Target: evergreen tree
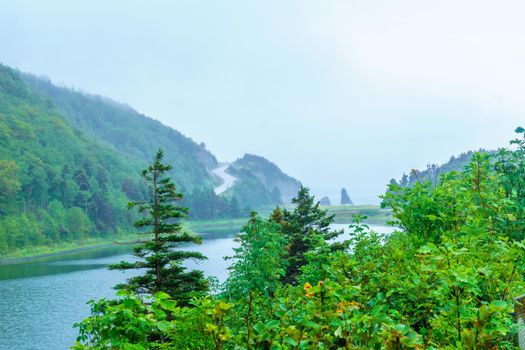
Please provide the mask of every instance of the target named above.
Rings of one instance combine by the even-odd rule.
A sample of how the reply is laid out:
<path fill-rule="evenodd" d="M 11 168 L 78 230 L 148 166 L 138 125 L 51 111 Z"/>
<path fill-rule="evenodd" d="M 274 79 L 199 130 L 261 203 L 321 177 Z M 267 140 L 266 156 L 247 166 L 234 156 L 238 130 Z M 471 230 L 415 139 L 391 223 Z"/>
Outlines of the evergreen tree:
<path fill-rule="evenodd" d="M 282 226 L 284 223 L 284 214 L 280 207 L 278 205 L 271 214 L 270 217 L 270 221 L 271 221 L 278 224 Z"/>
<path fill-rule="evenodd" d="M 347 192 L 345 188 L 342 188 L 341 191 L 341 202 L 340 200 L 341 205 L 345 205 L 350 204 L 348 205 L 353 205 L 353 203 Z"/>
<path fill-rule="evenodd" d="M 15 161 L 7 160 L 0 160 L 0 214 L 3 212 L 7 202 L 11 199 L 12 196 L 20 190 L 22 185 L 18 175 L 19 171 L 19 167 Z"/>
<path fill-rule="evenodd" d="M 128 279 L 126 284 L 117 286 L 117 288 L 124 288 L 140 294 L 146 293 L 151 294 L 162 291 L 167 293 L 181 305 L 188 305 L 192 296 L 197 295 L 207 290 L 207 283 L 201 271 L 193 270 L 188 272 L 182 264 L 184 260 L 189 259 L 201 260 L 206 259 L 203 255 L 197 252 L 174 250 L 174 248 L 182 243 L 202 243 L 200 238 L 181 231 L 179 220 L 187 215 L 188 209 L 173 203 L 182 199 L 182 194 L 177 192 L 175 185 L 166 174 L 172 167 L 162 163 L 163 151 L 159 149 L 152 164 L 143 171 L 142 175 L 150 187 L 150 196 L 148 201 L 134 202 L 129 203 L 129 208 L 137 207 L 145 216 L 136 222 L 135 226 L 141 228 L 150 228 L 145 234 L 153 234 L 152 238 L 145 241 L 134 249 L 134 254 L 139 260 L 135 262 L 122 262 L 118 264 L 111 265 L 110 269 L 126 270 L 131 269 L 145 269 L 144 274 Z"/>
<path fill-rule="evenodd" d="M 328 215 L 326 210 L 320 209 L 320 203 L 315 201 L 315 196 L 310 196 L 308 187 L 301 186 L 296 198 L 292 199 L 292 204 L 295 206 L 293 211 L 283 210 L 282 230 L 284 235 L 288 241 L 287 258 L 288 262 L 286 273 L 283 279 L 284 283 L 295 284 L 301 268 L 306 262 L 305 254 L 315 248 L 317 242 L 321 239 L 327 241 L 336 237 L 342 233 L 342 231 L 331 231 L 330 226 L 334 220 L 335 215 Z M 272 221 L 277 222 L 279 219 L 279 208 L 277 208 L 272 215 Z"/>

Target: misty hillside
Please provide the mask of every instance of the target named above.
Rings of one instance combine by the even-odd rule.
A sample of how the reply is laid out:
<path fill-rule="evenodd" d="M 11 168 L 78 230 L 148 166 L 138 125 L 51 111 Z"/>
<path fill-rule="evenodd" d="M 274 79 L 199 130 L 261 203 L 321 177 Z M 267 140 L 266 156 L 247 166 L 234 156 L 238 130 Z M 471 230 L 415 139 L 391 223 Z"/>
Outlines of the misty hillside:
<path fill-rule="evenodd" d="M 173 178 L 184 194 L 184 204 L 190 207 L 190 217 L 196 219 L 226 218 L 244 216 L 252 209 L 286 202 L 298 182 L 281 172 L 277 166 L 261 157 L 247 156 L 231 164 L 231 172 L 240 179 L 223 195 L 216 195 L 213 190 L 220 182 L 210 171 L 219 165 L 212 153 L 179 132 L 139 113 L 127 106 L 102 97 L 87 94 L 56 86 L 49 81 L 0 65 L 0 218 L 0 254 L 14 247 L 23 247 L 111 234 L 129 230 L 133 217 L 126 207 L 128 201 L 142 198 L 145 194 L 145 188 L 139 174 L 160 146 L 164 149 L 167 163 L 173 165 Z"/>
<path fill-rule="evenodd" d="M 414 169 L 409 172 L 410 175 L 404 174 L 398 182 L 400 186 L 405 187 L 410 186 L 417 182 L 422 182 L 429 181 L 433 183 L 438 183 L 441 175 L 453 171 L 462 172 L 469 163 L 473 155 L 477 152 L 488 152 L 485 150 L 481 149 L 478 151 L 468 151 L 456 156 L 452 156 L 446 163 L 440 164 L 429 164 L 425 170 L 420 170 Z M 390 182 L 396 181 L 394 178 Z"/>
<path fill-rule="evenodd" d="M 270 203 L 275 200 L 279 200 L 284 204 L 290 204 L 292 199 L 296 196 L 301 184 L 298 180 L 283 173 L 278 166 L 263 157 L 250 154 L 246 154 L 242 157 L 231 164 L 226 171 L 239 179 L 236 185 L 237 191 L 241 197 L 247 200 L 250 196 L 250 192 L 257 188 L 263 196 L 265 192 L 270 195 L 266 200 Z M 246 191 L 241 190 L 246 188 Z"/>
<path fill-rule="evenodd" d="M 214 178 L 210 175 L 209 170 L 217 166 L 217 161 L 214 155 L 201 146 L 179 132 L 137 112 L 129 106 L 117 103 L 109 99 L 95 95 L 91 95 L 56 86 L 48 80 L 36 77 L 28 74 L 24 74 L 24 80 L 37 90 L 47 95 L 62 113 L 63 117 L 74 127 L 91 136 L 96 140 L 116 150 L 128 160 L 138 163 L 142 167 L 150 161 L 152 156 L 160 146 L 165 149 L 165 161 L 173 166 L 173 175 L 176 181 L 184 192 L 188 192 L 196 188 L 210 187 L 214 185 Z"/>
<path fill-rule="evenodd" d="M 195 217 L 207 219 L 218 216 L 228 216 L 228 206 L 253 209 L 262 206 L 289 202 L 297 192 L 299 182 L 285 174 L 274 164 L 261 157 L 248 155 L 234 162 L 231 167 L 231 172 L 240 171 L 241 167 L 246 170 L 239 175 L 239 179 L 223 198 L 217 198 L 211 190 L 219 181 L 210 171 L 218 165 L 216 157 L 201 144 L 198 144 L 178 131 L 139 113 L 125 104 L 121 104 L 104 97 L 88 94 L 57 86 L 47 79 L 23 73 L 23 80 L 36 90 L 46 95 L 61 112 L 64 118 L 74 127 L 91 136 L 94 140 L 115 150 L 127 160 L 139 164 L 140 169 L 150 161 L 151 156 L 161 146 L 165 151 L 166 162 L 174 166 L 172 172 L 175 181 L 186 195 L 188 204 L 195 211 L 199 211 L 202 206 L 205 213 L 194 213 Z M 234 198 L 236 203 L 224 203 Z"/>

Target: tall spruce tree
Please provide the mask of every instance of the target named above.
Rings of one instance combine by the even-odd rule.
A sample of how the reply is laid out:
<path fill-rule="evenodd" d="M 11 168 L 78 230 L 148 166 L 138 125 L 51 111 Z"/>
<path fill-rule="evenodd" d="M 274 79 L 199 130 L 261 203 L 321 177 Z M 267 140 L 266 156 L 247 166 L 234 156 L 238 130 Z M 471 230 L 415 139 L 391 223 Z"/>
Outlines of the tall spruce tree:
<path fill-rule="evenodd" d="M 291 211 L 284 209 L 281 213 L 278 207 L 271 216 L 273 221 L 281 220 L 282 231 L 288 242 L 287 257 L 287 266 L 286 273 L 283 278 L 283 283 L 295 284 L 302 268 L 306 263 L 306 253 L 315 249 L 316 245 L 320 238 L 328 241 L 340 235 L 343 231 L 332 230 L 330 227 L 334 220 L 334 215 L 328 215 L 326 210 L 320 209 L 320 203 L 315 201 L 315 196 L 311 196 L 307 187 L 301 186 L 297 196 L 291 201 L 295 208 Z"/>
<path fill-rule="evenodd" d="M 142 174 L 149 187 L 150 193 L 148 201 L 130 202 L 128 208 L 137 208 L 144 216 L 134 224 L 139 228 L 146 228 L 145 233 L 149 238 L 134 248 L 134 255 L 139 259 L 135 262 L 129 262 L 123 261 L 117 264 L 110 265 L 110 269 L 124 270 L 133 269 L 145 270 L 143 274 L 128 279 L 127 283 L 116 286 L 141 294 L 152 294 L 159 291 L 166 292 L 181 305 L 188 305 L 191 298 L 202 293 L 207 290 L 207 283 L 202 271 L 194 270 L 188 272 L 182 263 L 187 259 L 205 260 L 204 256 L 198 252 L 175 250 L 176 247 L 183 243 L 201 243 L 201 238 L 181 231 L 180 219 L 187 217 L 188 208 L 173 204 L 183 198 L 182 194 L 177 192 L 175 185 L 166 173 L 173 167 L 162 163 L 163 152 L 160 148 L 155 156 L 153 163 L 143 170 Z"/>

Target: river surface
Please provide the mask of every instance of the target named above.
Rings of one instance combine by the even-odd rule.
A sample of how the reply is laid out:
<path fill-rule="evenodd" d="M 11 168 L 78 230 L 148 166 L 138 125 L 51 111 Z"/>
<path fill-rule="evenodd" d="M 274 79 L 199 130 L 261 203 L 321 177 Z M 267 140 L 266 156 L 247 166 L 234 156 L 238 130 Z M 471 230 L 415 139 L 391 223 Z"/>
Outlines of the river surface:
<path fill-rule="evenodd" d="M 131 276 L 131 272 L 110 271 L 106 268 L 107 264 L 134 259 L 130 254 L 131 246 L 113 245 L 34 259 L 16 264 L 0 265 L 0 350 L 55 350 L 68 349 L 75 341 L 77 330 L 71 326 L 89 315 L 89 307 L 86 303 L 90 299 L 113 298 L 116 292 L 111 287 Z M 198 263 L 190 261 L 185 265 L 191 268 L 197 268 L 203 270 L 207 276 L 214 276 L 223 282 L 227 277 L 227 268 L 230 262 L 223 257 L 232 255 L 235 243 L 234 238 L 235 233 L 228 235 L 205 235 L 203 244 L 199 246 L 192 246 L 180 249 L 199 250 L 209 259 Z M 393 229 L 385 226 L 371 226 L 376 232 L 389 233 Z M 334 224 L 333 229 L 347 228 L 347 225 Z"/>

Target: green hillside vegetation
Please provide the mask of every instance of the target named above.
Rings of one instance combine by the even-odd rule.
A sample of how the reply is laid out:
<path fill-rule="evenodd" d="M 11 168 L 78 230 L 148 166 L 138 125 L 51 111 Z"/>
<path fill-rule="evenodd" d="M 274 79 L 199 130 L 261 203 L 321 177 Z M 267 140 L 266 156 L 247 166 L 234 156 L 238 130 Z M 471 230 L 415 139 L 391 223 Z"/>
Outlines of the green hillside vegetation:
<path fill-rule="evenodd" d="M 242 157 L 234 162 L 227 168 L 227 172 L 238 179 L 230 191 L 241 203 L 245 203 L 253 208 L 275 204 L 289 204 L 299 189 L 301 185 L 299 181 L 285 174 L 273 163 L 262 157 L 250 154 L 246 154 Z"/>
<path fill-rule="evenodd" d="M 251 209 L 265 204 L 274 205 L 281 202 L 280 197 L 268 187 L 262 185 L 253 173 L 246 173 L 238 188 L 223 196 L 216 195 L 212 189 L 219 184 L 209 171 L 217 166 L 217 160 L 202 144 L 198 144 L 179 132 L 139 113 L 127 106 L 105 98 L 55 86 L 47 79 L 37 77 L 0 65 L 0 218 L 0 257 L 21 255 L 28 252 L 48 251 L 72 246 L 74 242 L 109 242 L 117 234 L 126 234 L 134 215 L 123 208 L 129 200 L 139 200 L 148 194 L 139 174 L 142 168 L 151 161 L 150 157 L 160 146 L 165 150 L 166 160 L 173 165 L 172 175 L 178 188 L 185 194 L 184 205 L 190 208 L 190 218 L 194 220 L 210 220 L 246 217 Z M 255 200 L 246 193 L 258 193 L 263 200 Z M 281 170 L 270 168 L 273 173 Z"/>
<path fill-rule="evenodd" d="M 132 169 L 114 152 L 98 145 L 73 128 L 62 118 L 59 110 L 45 97 L 26 86 L 18 73 L 4 66 L 0 66 L 0 222 L 0 255 L 12 250 L 33 245 L 47 245 L 59 242 L 77 240 L 93 235 L 102 235 L 128 226 L 131 219 L 130 215 L 124 208 L 129 198 L 120 190 Z"/>
<path fill-rule="evenodd" d="M 212 189 L 218 184 L 216 179 L 211 175 L 210 170 L 218 166 L 217 160 L 213 154 L 206 149 L 203 143 L 199 144 L 177 131 L 135 111 L 130 107 L 100 96 L 92 95 L 57 86 L 47 79 L 24 74 L 23 78 L 26 83 L 48 97 L 72 126 L 88 135 L 96 142 L 108 146 L 113 149 L 133 167 L 136 174 L 150 161 L 149 157 L 160 147 L 166 151 L 166 162 L 173 165 L 171 173 L 177 185 L 185 195 L 185 205 L 191 208 L 190 218 L 198 220 L 205 220 L 247 216 L 251 208 L 258 208 L 264 205 L 272 205 L 282 203 L 281 194 L 275 191 L 275 186 L 284 188 L 288 183 L 298 182 L 286 175 L 274 164 L 261 157 L 253 156 L 246 156 L 237 162 L 241 180 L 235 184 L 229 193 L 224 196 L 217 196 Z M 130 176 L 122 189 L 131 197 L 135 197 L 138 186 Z M 249 162 L 243 160 L 253 160 Z"/>
<path fill-rule="evenodd" d="M 239 246 L 235 248 L 229 278 L 216 293 L 194 297 L 189 306 L 179 303 L 163 291 L 141 298 L 126 290 L 118 292 L 119 300 L 91 302 L 93 315 L 77 325 L 80 335 L 74 349 L 126 348 L 133 349 L 477 349 L 519 349 L 516 339 L 518 327 L 513 314 L 515 298 L 525 292 L 525 185 L 525 129 L 519 128 L 520 138 L 513 142 L 514 148 L 501 150 L 492 154 L 474 153 L 469 164 L 463 171 L 443 174 L 438 184 L 427 181 L 404 187 L 392 183 L 383 198 L 383 206 L 392 210 L 396 231 L 386 236 L 374 232 L 362 223 L 362 217 L 356 216 L 347 239 L 331 240 L 338 233 L 327 230 L 327 226 L 334 218 L 312 201 L 307 189 L 301 189 L 293 210 L 275 210 L 269 218 L 262 218 L 254 213 L 238 237 Z"/>
<path fill-rule="evenodd" d="M 416 183 L 421 183 L 428 181 L 431 183 L 435 183 L 439 182 L 441 175 L 453 171 L 459 172 L 469 165 L 472 156 L 478 152 L 483 153 L 487 153 L 488 151 L 481 149 L 476 152 L 470 151 L 462 153 L 458 156 L 453 156 L 445 163 L 440 165 L 436 164 L 429 164 L 425 170 L 412 169 L 408 175 L 404 173 L 399 181 L 392 179 L 389 184 L 398 183 L 401 187 L 412 186 Z"/>
<path fill-rule="evenodd" d="M 127 105 L 121 104 L 100 96 L 92 95 L 57 86 L 45 79 L 26 74 L 22 77 L 31 86 L 48 97 L 57 107 L 61 112 L 63 117 L 75 128 L 90 136 L 98 142 L 110 146 L 121 154 L 126 160 L 136 166 L 138 170 L 150 162 L 151 155 L 155 153 L 159 147 L 166 150 L 166 161 L 173 165 L 172 174 L 177 181 L 177 185 L 186 193 L 190 192 L 195 188 L 212 187 L 215 183 L 208 170 L 217 166 L 217 160 L 204 146 L 196 143 L 179 132 L 137 112 Z"/>
<path fill-rule="evenodd" d="M 209 171 L 217 166 L 217 161 L 214 155 L 204 148 L 204 144 L 198 144 L 181 133 L 137 112 L 130 107 L 100 96 L 92 95 L 55 85 L 47 79 L 26 74 L 22 77 L 29 85 L 49 98 L 60 110 L 65 119 L 73 126 L 87 135 L 96 142 L 113 149 L 134 169 L 123 185 L 122 190 L 131 198 L 138 199 L 137 191 L 144 184 L 137 182 L 135 175 L 150 161 L 149 157 L 160 147 L 166 150 L 166 159 L 173 167 L 171 173 L 180 189 L 185 193 L 185 204 L 192 208 L 191 217 L 198 220 L 241 216 L 247 214 L 246 204 L 241 208 L 237 200 L 217 196 L 213 191 L 216 181 Z"/>

